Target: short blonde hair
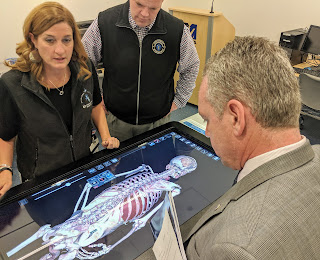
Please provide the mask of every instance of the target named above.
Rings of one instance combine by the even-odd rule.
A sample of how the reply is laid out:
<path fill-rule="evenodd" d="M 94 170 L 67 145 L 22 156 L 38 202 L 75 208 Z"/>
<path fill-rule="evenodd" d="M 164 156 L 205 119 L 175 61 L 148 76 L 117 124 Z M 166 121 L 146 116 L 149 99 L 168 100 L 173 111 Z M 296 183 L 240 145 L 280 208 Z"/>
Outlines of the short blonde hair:
<path fill-rule="evenodd" d="M 19 56 L 16 63 L 12 65 L 6 64 L 13 69 L 19 70 L 23 72 L 30 72 L 35 76 L 38 81 L 41 81 L 41 76 L 43 68 L 43 64 L 42 61 L 38 63 L 31 63 L 29 56 L 30 52 L 35 49 L 35 47 L 30 38 L 30 32 L 36 38 L 51 27 L 56 24 L 63 22 L 65 22 L 72 28 L 74 45 L 72 60 L 79 62 L 80 68 L 77 78 L 83 77 L 87 79 L 92 76 L 87 64 L 88 57 L 82 44 L 80 32 L 73 16 L 69 10 L 59 3 L 55 2 L 44 2 L 33 9 L 26 18 L 24 22 L 23 28 L 24 40 L 17 45 L 16 52 Z"/>

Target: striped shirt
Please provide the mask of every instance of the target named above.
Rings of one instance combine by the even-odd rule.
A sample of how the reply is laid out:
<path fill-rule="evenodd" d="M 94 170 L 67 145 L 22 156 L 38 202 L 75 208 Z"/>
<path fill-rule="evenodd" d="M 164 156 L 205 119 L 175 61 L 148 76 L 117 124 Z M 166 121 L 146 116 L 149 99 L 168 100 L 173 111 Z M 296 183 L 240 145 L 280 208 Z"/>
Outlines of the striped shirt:
<path fill-rule="evenodd" d="M 195 86 L 195 83 L 199 70 L 200 61 L 192 38 L 189 29 L 184 24 L 184 29 L 180 44 L 180 61 L 179 59 L 178 64 L 179 79 L 177 83 L 175 96 L 174 101 L 175 105 L 179 108 L 184 107 L 191 96 L 193 90 Z M 102 56 L 101 52 L 102 48 L 102 44 L 100 32 L 98 24 L 98 18 L 96 18 L 87 30 L 85 34 L 82 39 L 82 42 L 89 57 L 93 62 L 96 67 L 101 60 Z M 132 17 L 130 9 L 129 10 L 129 22 L 132 28 L 135 32 L 140 42 L 142 42 L 143 39 L 148 33 L 154 24 L 155 20 L 148 26 L 144 27 L 140 27 L 137 25 Z"/>

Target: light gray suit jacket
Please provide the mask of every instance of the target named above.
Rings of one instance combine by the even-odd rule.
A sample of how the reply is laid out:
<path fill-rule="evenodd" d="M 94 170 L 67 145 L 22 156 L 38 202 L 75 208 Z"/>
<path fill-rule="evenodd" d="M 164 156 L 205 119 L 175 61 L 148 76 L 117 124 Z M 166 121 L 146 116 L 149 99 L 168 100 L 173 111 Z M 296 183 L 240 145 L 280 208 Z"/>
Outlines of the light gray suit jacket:
<path fill-rule="evenodd" d="M 320 145 L 311 146 L 308 140 L 306 144 L 299 148 L 264 164 L 246 176 L 215 202 L 209 208 L 193 228 L 186 238 L 188 244 L 186 249 L 188 260 L 197 259 L 229 259 L 239 260 L 248 259 L 282 260 L 281 259 L 295 260 L 299 259 L 303 260 L 320 259 Z"/>

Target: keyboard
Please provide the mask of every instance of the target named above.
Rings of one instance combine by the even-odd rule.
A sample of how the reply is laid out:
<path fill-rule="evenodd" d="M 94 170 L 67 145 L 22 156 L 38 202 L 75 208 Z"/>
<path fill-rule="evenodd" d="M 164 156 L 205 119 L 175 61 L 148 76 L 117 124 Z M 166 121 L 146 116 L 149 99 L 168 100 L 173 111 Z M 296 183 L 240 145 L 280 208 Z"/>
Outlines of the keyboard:
<path fill-rule="evenodd" d="M 320 77 L 320 71 L 318 67 L 315 69 L 311 68 L 313 67 L 301 68 L 293 67 L 295 72 L 299 74 L 307 74 L 315 76 Z"/>

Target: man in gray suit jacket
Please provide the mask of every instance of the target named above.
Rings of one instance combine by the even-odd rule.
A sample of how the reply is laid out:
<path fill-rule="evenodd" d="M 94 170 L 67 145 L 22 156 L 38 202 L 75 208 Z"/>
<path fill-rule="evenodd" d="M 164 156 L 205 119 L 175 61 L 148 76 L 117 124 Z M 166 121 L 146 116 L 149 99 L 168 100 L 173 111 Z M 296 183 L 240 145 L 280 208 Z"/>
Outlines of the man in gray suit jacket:
<path fill-rule="evenodd" d="M 232 259 L 236 260 L 251 259 L 279 260 L 281 259 L 300 260 L 320 259 L 320 145 L 311 146 L 309 142 L 299 131 L 300 95 L 299 86 L 293 70 L 285 54 L 281 48 L 263 38 L 249 37 L 238 37 L 210 59 L 206 66 L 199 94 L 199 113 L 207 122 L 206 135 L 210 137 L 211 143 L 224 165 L 236 169 L 241 170 L 237 178 L 237 183 L 226 193 L 210 206 L 185 239 L 186 251 L 188 259 Z"/>

